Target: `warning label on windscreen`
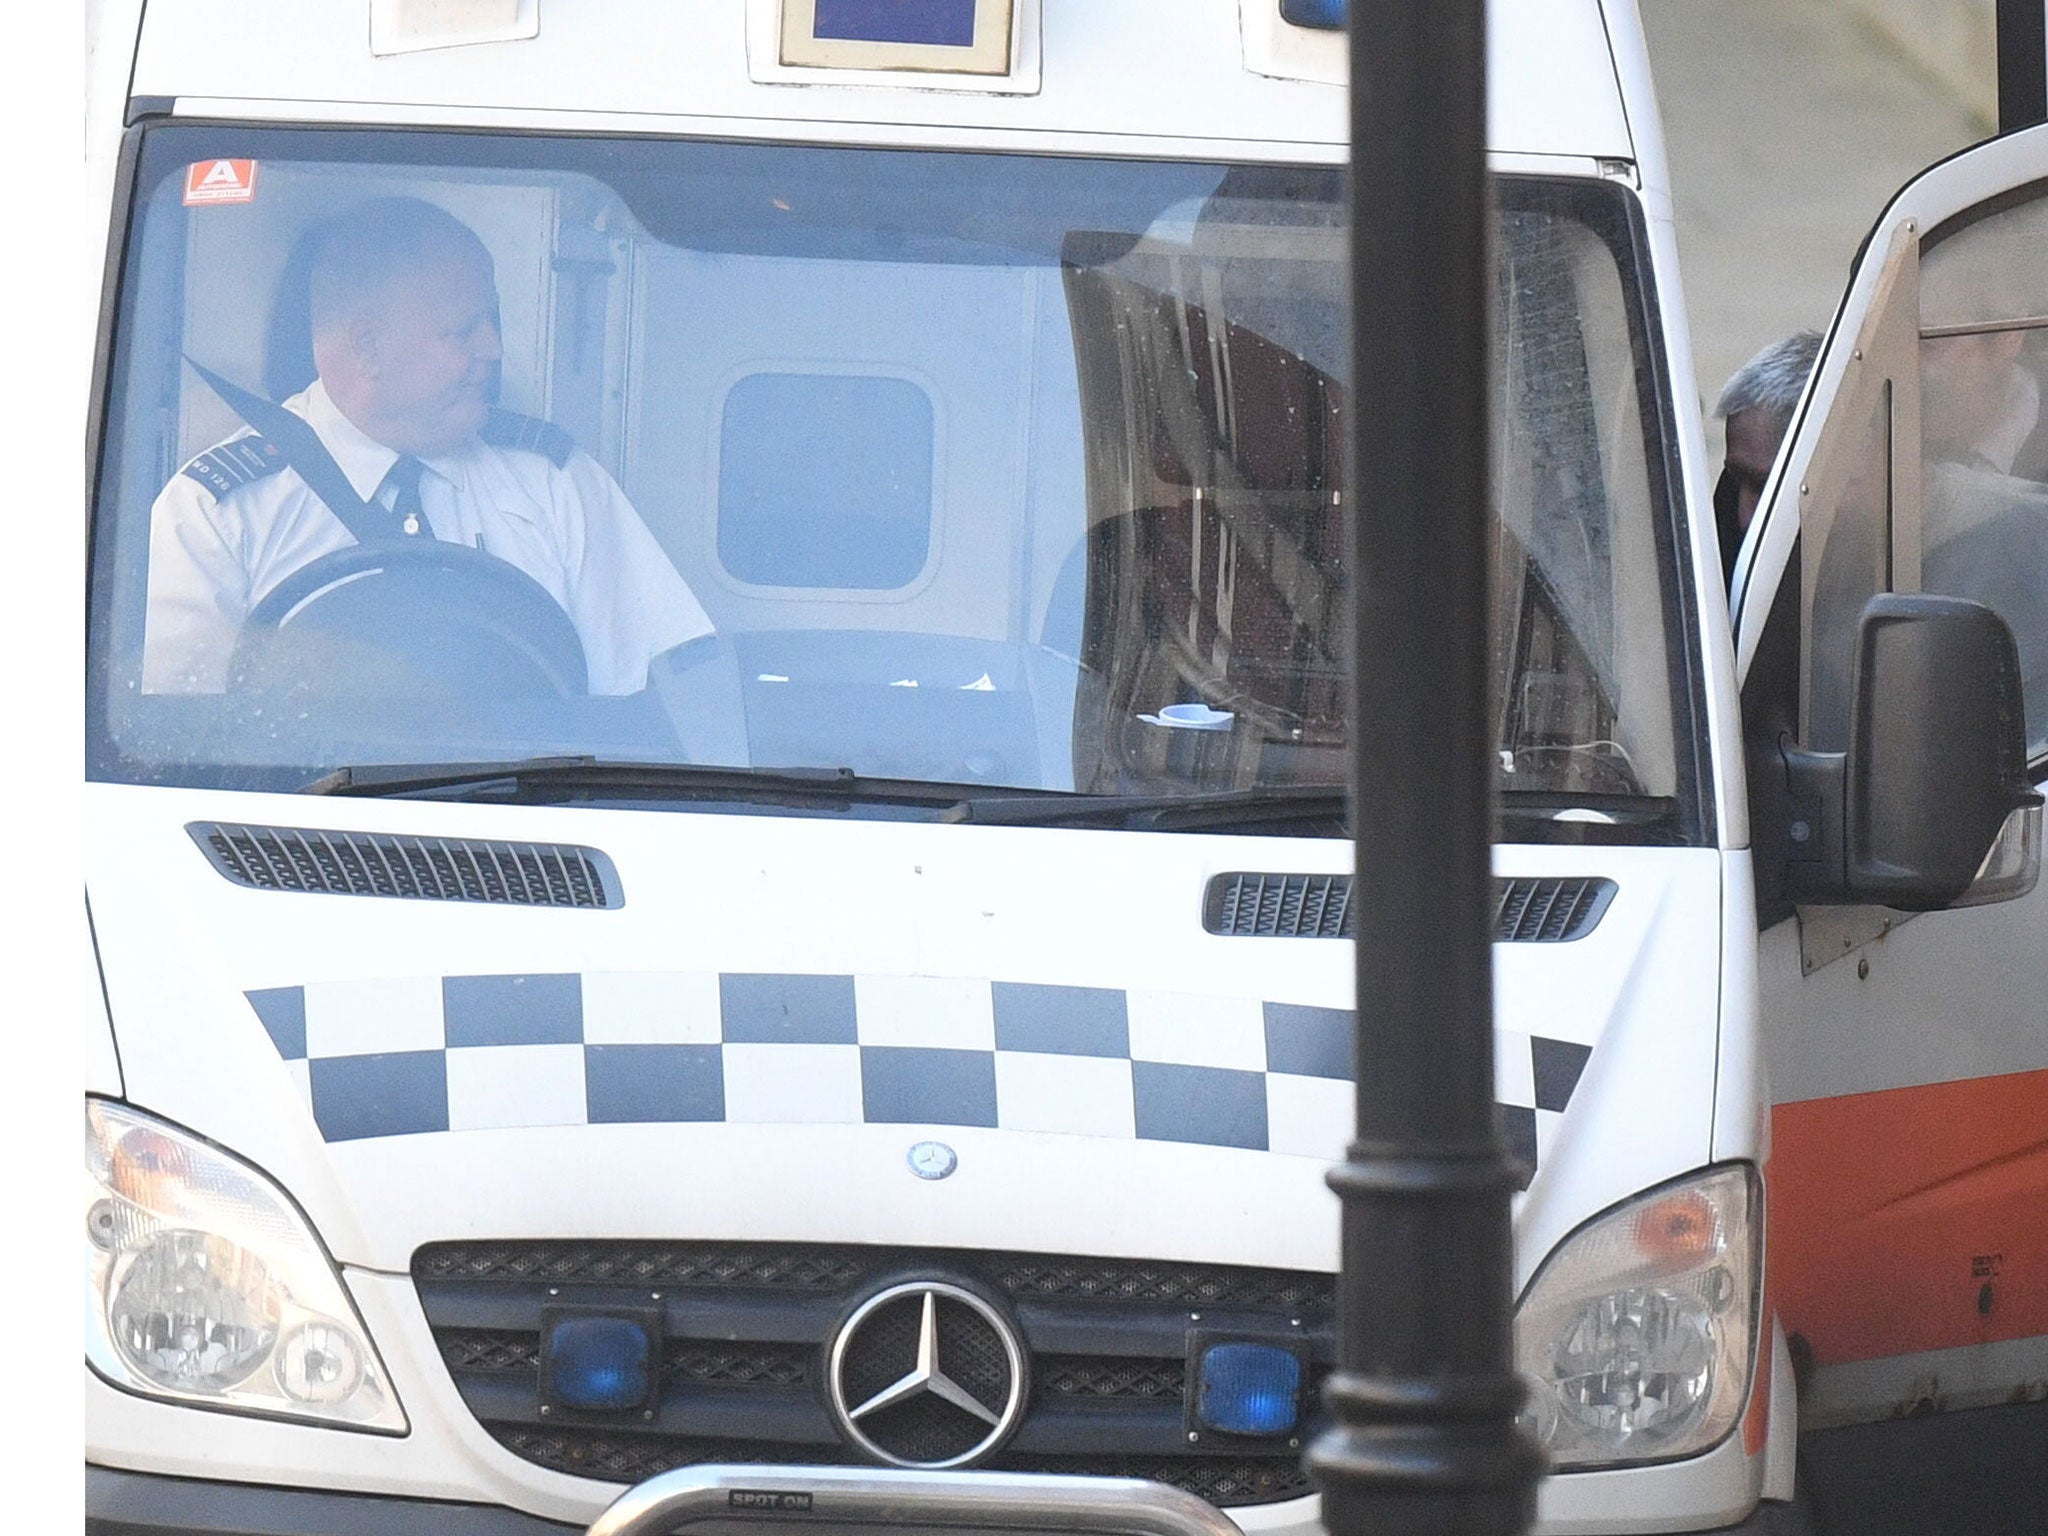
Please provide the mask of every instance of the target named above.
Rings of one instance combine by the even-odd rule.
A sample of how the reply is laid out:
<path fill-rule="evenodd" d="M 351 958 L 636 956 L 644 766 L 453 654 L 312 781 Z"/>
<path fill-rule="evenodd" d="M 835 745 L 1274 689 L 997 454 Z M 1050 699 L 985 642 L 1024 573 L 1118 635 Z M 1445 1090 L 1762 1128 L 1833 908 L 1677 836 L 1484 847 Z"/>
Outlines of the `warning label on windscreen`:
<path fill-rule="evenodd" d="M 183 199 L 185 206 L 253 202 L 258 165 L 255 160 L 218 159 L 196 162 L 188 167 Z"/>

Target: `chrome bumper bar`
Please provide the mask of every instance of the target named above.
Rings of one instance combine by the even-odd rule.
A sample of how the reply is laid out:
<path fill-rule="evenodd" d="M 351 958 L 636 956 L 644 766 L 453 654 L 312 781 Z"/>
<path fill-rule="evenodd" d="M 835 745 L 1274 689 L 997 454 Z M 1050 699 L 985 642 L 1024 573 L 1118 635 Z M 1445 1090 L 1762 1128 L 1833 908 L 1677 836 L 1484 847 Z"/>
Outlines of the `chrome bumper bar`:
<path fill-rule="evenodd" d="M 710 1521 L 732 1524 L 915 1527 L 1064 1536 L 1243 1536 L 1238 1526 L 1216 1508 L 1185 1492 L 1151 1481 L 1033 1474 L 930 1472 L 885 1469 L 700 1465 L 663 1473 L 624 1492 L 588 1529 L 588 1536 L 662 1536 Z"/>

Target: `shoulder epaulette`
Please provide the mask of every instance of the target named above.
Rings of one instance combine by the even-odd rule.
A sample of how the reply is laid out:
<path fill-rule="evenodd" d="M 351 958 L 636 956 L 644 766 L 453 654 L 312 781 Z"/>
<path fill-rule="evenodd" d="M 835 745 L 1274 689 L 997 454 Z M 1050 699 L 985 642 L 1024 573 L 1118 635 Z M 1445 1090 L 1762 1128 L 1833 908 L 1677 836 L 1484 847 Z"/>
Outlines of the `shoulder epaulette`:
<path fill-rule="evenodd" d="M 561 428 L 545 420 L 502 409 L 492 408 L 480 433 L 483 441 L 495 447 L 527 450 L 545 455 L 559 468 L 565 466 L 576 446 L 570 435 Z"/>
<path fill-rule="evenodd" d="M 259 435 L 247 435 L 219 445 L 201 454 L 185 465 L 181 473 L 209 489 L 219 498 L 224 498 L 236 490 L 288 467 L 287 459 L 279 447 Z"/>

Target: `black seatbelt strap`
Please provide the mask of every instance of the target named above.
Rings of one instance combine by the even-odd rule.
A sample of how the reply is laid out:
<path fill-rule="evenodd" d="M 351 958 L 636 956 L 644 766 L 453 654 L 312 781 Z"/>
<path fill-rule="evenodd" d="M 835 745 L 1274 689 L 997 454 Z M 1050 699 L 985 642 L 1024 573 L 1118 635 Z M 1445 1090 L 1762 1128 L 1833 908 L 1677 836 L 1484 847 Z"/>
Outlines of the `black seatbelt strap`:
<path fill-rule="evenodd" d="M 268 440 L 275 444 L 314 494 L 360 544 L 393 542 L 397 535 L 393 517 L 386 511 L 360 497 L 310 424 L 283 407 L 234 384 L 186 356 L 185 360 L 221 399 Z"/>

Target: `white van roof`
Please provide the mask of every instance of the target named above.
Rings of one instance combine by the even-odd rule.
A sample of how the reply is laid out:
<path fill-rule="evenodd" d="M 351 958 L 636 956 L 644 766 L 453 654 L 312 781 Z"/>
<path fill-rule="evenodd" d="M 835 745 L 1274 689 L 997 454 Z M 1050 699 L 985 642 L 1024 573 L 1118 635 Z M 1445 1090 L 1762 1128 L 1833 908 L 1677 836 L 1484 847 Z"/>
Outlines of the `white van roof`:
<path fill-rule="evenodd" d="M 544 126 L 556 113 L 600 117 L 611 128 L 786 137 L 790 123 L 835 124 L 826 136 L 878 143 L 935 143 L 934 129 L 1030 137 L 1098 135 L 1139 140 L 1342 145 L 1348 139 L 1343 32 L 1310 32 L 1279 21 L 1279 0 L 1015 0 L 1022 11 L 1015 77 L 992 88 L 938 88 L 932 76 L 904 75 L 876 85 L 773 78 L 778 0 L 396 0 L 148 0 L 131 90 L 139 98 L 175 98 L 180 115 L 297 120 Z M 1638 27 L 1631 0 L 1580 0 L 1498 0 L 1491 21 L 1491 147 L 1498 153 L 1635 159 L 1609 26 Z M 388 48 L 394 18 L 464 10 L 486 17 L 514 16 L 531 38 L 393 53 L 372 52 L 373 9 Z"/>

